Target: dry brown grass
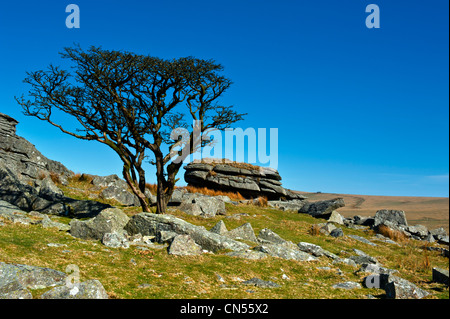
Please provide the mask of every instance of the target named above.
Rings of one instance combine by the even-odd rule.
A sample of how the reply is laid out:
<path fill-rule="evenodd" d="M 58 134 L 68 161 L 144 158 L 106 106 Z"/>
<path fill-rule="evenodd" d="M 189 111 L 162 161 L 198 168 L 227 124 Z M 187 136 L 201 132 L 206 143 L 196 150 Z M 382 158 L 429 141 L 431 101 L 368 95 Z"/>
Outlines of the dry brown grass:
<path fill-rule="evenodd" d="M 384 236 L 389 238 L 397 242 L 406 242 L 408 239 L 406 235 L 402 232 L 397 230 L 394 230 L 385 225 L 380 225 L 378 228 L 377 232 Z"/>
<path fill-rule="evenodd" d="M 317 225 L 316 224 L 312 225 L 308 231 L 308 234 L 312 236 L 319 236 L 321 234 L 320 229 L 321 228 Z"/>
<path fill-rule="evenodd" d="M 61 184 L 61 182 L 59 174 L 58 174 L 54 172 L 50 172 L 50 177 L 53 182 L 58 185 L 59 184 Z"/>
<path fill-rule="evenodd" d="M 268 198 L 265 196 L 261 196 L 259 197 L 254 201 L 254 205 L 258 206 L 259 207 L 268 207 Z"/>
<path fill-rule="evenodd" d="M 188 192 L 195 193 L 200 193 L 209 196 L 227 196 L 232 200 L 237 201 L 241 200 L 245 200 L 245 198 L 238 192 L 230 192 L 215 190 L 210 189 L 206 187 L 200 187 L 190 186 L 190 185 L 185 187 L 185 188 Z"/>

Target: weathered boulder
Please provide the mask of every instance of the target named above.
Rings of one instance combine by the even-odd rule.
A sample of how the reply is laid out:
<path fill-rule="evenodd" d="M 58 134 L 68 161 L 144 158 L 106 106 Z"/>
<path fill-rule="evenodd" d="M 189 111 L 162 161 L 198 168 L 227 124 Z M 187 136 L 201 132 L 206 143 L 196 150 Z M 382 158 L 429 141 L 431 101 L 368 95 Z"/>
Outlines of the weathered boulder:
<path fill-rule="evenodd" d="M 303 242 L 299 242 L 297 245 L 300 250 L 307 253 L 317 257 L 325 256 L 332 259 L 338 259 L 338 256 L 328 251 L 317 245 L 311 243 Z"/>
<path fill-rule="evenodd" d="M 66 274 L 52 269 L 18 264 L 9 264 L 0 262 L 0 299 L 29 299 L 33 298 L 29 289 L 41 289 L 60 285 L 65 283 Z"/>
<path fill-rule="evenodd" d="M 66 285 L 56 287 L 48 291 L 41 295 L 41 299 L 108 299 L 108 295 L 103 285 L 96 279 L 74 284 L 70 287 Z"/>
<path fill-rule="evenodd" d="M 129 217 L 119 209 L 115 208 L 109 208 L 104 210 L 99 214 L 95 217 L 88 220 L 82 221 L 74 219 L 70 223 L 70 234 L 75 237 L 85 239 L 101 240 L 106 233 L 121 232 L 126 225 L 129 221 Z"/>
<path fill-rule="evenodd" d="M 294 211 L 298 212 L 301 208 L 307 204 L 308 202 L 303 199 L 307 198 L 305 197 L 302 199 L 295 199 L 283 201 L 281 200 L 272 200 L 267 202 L 270 207 L 277 208 L 283 211 Z M 300 196 L 302 195 L 297 195 Z"/>
<path fill-rule="evenodd" d="M 210 196 L 206 196 L 201 194 L 182 193 L 181 198 L 178 194 L 174 197 L 176 198 L 172 203 L 176 201 L 180 202 L 178 209 L 190 215 L 196 216 L 200 216 L 206 218 L 211 218 L 217 215 L 225 215 L 226 213 L 225 202 L 218 198 Z"/>
<path fill-rule="evenodd" d="M 65 179 L 69 176 L 74 174 L 60 163 L 49 159 L 42 155 L 35 147 L 35 146 L 25 139 L 16 135 L 16 126 L 19 122 L 6 114 L 0 113 L 0 161 L 6 165 L 22 183 L 26 184 L 41 180 L 53 173 L 61 177 L 61 179 Z"/>
<path fill-rule="evenodd" d="M 39 186 L 39 196 L 45 199 L 52 201 L 59 200 L 63 198 L 64 194 L 61 189 L 58 188 L 55 184 L 50 177 L 45 177 L 41 182 Z"/>
<path fill-rule="evenodd" d="M 110 205 L 88 200 L 77 200 L 62 196 L 58 189 L 53 187 L 49 179 L 44 183 L 43 188 L 41 183 L 40 189 L 31 186 L 19 180 L 17 173 L 10 169 L 0 160 L 0 199 L 16 206 L 21 210 L 28 212 L 31 211 L 38 211 L 42 213 L 78 217 L 92 217 L 96 215 L 103 209 L 110 207 Z"/>
<path fill-rule="evenodd" d="M 186 256 L 195 255 L 199 255 L 202 253 L 202 249 L 200 245 L 196 244 L 194 240 L 188 235 L 178 235 L 173 238 L 173 239 L 169 247 L 168 252 L 171 255 Z"/>
<path fill-rule="evenodd" d="M 335 199 L 319 201 L 315 202 L 309 202 L 304 205 L 298 212 L 308 214 L 314 217 L 319 218 L 323 218 L 328 219 L 331 215 L 333 211 L 341 207 L 345 207 L 345 203 L 343 198 L 335 198 Z"/>
<path fill-rule="evenodd" d="M 268 243 L 282 245 L 288 245 L 286 240 L 282 238 L 277 234 L 271 230 L 267 228 L 263 228 L 259 233 L 257 240 L 261 243 Z"/>
<path fill-rule="evenodd" d="M 14 223 L 30 224 L 32 220 L 28 217 L 26 212 L 21 210 L 16 206 L 9 203 L 5 201 L 0 200 L 0 217 L 4 218 L 4 219 L 12 221 Z"/>
<path fill-rule="evenodd" d="M 432 272 L 432 278 L 433 282 L 441 283 L 446 285 L 449 286 L 449 271 L 447 270 L 436 267 L 433 267 Z"/>
<path fill-rule="evenodd" d="M 174 232 L 170 231 L 159 231 L 155 238 L 157 243 L 161 244 L 168 243 L 170 244 L 177 235 L 178 237 L 178 234 Z"/>
<path fill-rule="evenodd" d="M 184 177 L 186 182 L 190 185 L 201 187 L 206 187 L 211 189 L 238 192 L 243 196 L 248 198 L 252 198 L 260 196 L 266 196 L 267 198 L 277 200 L 281 198 L 286 199 L 301 199 L 305 197 L 295 194 L 281 186 L 281 177 L 277 170 L 267 167 L 262 167 L 244 163 L 240 163 L 224 160 L 218 160 L 216 161 L 195 161 L 189 164 L 184 167 L 186 171 Z"/>
<path fill-rule="evenodd" d="M 300 249 L 295 249 L 275 244 L 263 244 L 254 248 L 255 250 L 263 252 L 271 256 L 280 258 L 288 260 L 307 261 L 312 261 L 317 259 L 309 254 L 299 250 Z"/>
<path fill-rule="evenodd" d="M 355 272 L 358 273 L 367 273 L 379 275 L 382 274 L 391 274 L 396 273 L 399 271 L 386 268 L 383 267 L 378 264 L 374 263 L 362 263 L 360 269 Z"/>
<path fill-rule="evenodd" d="M 346 281 L 348 282 L 344 282 L 338 283 L 332 286 L 333 288 L 340 289 L 347 289 L 345 290 L 357 289 L 361 288 L 361 285 L 359 283 L 350 281 Z"/>
<path fill-rule="evenodd" d="M 381 224 L 385 224 L 386 226 L 386 221 L 390 222 L 397 226 L 401 225 L 408 226 L 408 224 L 406 218 L 405 212 L 400 210 L 390 210 L 384 209 L 382 210 L 378 210 L 375 215 L 374 218 L 374 226 L 375 228 Z"/>
<path fill-rule="evenodd" d="M 340 228 L 335 228 L 337 229 L 333 229 L 330 233 L 330 237 L 331 236 L 336 238 L 344 236 L 344 233 L 342 229 Z"/>
<path fill-rule="evenodd" d="M 254 286 L 260 288 L 277 288 L 281 287 L 281 286 L 271 281 L 266 281 L 255 277 L 251 279 L 243 282 L 242 283 L 243 285 L 247 285 Z"/>
<path fill-rule="evenodd" d="M 408 226 L 406 230 L 408 232 L 412 235 L 416 236 L 422 239 L 425 239 L 428 235 L 429 232 L 428 231 L 427 227 L 426 227 L 422 225 L 417 225 L 413 226 Z"/>
<path fill-rule="evenodd" d="M 230 238 L 208 231 L 203 227 L 194 225 L 176 217 L 169 215 L 164 215 L 148 213 L 140 213 L 133 216 L 128 223 L 125 228 L 130 235 L 138 234 L 139 233 L 144 236 L 156 236 L 159 231 L 171 231 L 183 235 L 189 235 L 203 249 L 215 252 L 221 250 L 228 249 L 236 251 L 246 250 L 250 248 L 247 244 L 239 242 Z"/>
<path fill-rule="evenodd" d="M 372 246 L 376 246 L 378 245 L 374 243 L 363 237 L 356 235 L 351 234 L 347 236 L 349 237 L 356 240 Z"/>
<path fill-rule="evenodd" d="M 429 295 L 429 293 L 423 289 L 419 288 L 414 284 L 404 279 L 391 274 L 380 274 L 380 288 L 385 290 L 387 299 L 421 299 Z"/>
<path fill-rule="evenodd" d="M 220 235 L 225 235 L 228 231 L 226 226 L 222 219 L 218 222 L 217 222 L 215 226 L 213 226 L 210 230 L 210 232 L 216 233 Z"/>
<path fill-rule="evenodd" d="M 129 243 L 125 235 L 121 232 L 113 231 L 115 232 L 109 233 L 105 233 L 102 238 L 102 243 L 106 246 L 112 248 L 129 248 Z"/>
<path fill-rule="evenodd" d="M 137 197 L 133 194 L 127 190 L 127 188 L 120 187 L 114 186 L 108 186 L 108 187 L 101 191 L 100 193 L 100 197 L 106 199 L 112 199 L 126 206 L 139 206 L 139 201 Z"/>
<path fill-rule="evenodd" d="M 330 217 L 328 218 L 328 222 L 332 222 L 340 225 L 344 225 L 344 220 L 342 215 L 341 215 L 336 211 L 332 211 Z"/>
<path fill-rule="evenodd" d="M 226 253 L 227 257 L 228 256 L 234 257 L 247 259 L 254 260 L 259 260 L 267 258 L 268 255 L 262 252 L 253 250 L 247 250 L 245 251 L 235 251 Z"/>
<path fill-rule="evenodd" d="M 257 243 L 257 239 L 254 233 L 254 231 L 250 223 L 246 223 L 242 225 L 225 233 L 224 235 L 230 238 L 235 239 L 247 240 L 253 242 Z"/>

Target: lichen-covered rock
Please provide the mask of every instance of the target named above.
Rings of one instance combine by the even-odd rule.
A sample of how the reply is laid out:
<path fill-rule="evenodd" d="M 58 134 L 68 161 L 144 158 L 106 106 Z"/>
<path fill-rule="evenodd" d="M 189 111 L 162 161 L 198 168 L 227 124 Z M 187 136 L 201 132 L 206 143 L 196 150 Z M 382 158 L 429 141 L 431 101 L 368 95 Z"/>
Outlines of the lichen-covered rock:
<path fill-rule="evenodd" d="M 254 248 L 255 250 L 263 252 L 271 256 L 280 258 L 288 260 L 307 261 L 312 261 L 317 259 L 309 254 L 299 250 L 300 249 L 294 249 L 274 244 L 264 244 Z"/>
<path fill-rule="evenodd" d="M 381 210 L 378 210 L 375 215 L 374 218 L 374 227 L 376 227 L 382 224 L 385 224 L 386 221 L 393 223 L 396 226 L 401 225 L 408 226 L 408 224 L 406 218 L 405 212 L 400 210 L 390 210 L 385 209 Z"/>
<path fill-rule="evenodd" d="M 257 239 L 254 233 L 254 231 L 250 223 L 246 223 L 236 228 L 225 233 L 225 237 L 226 236 L 233 239 L 238 239 L 251 241 L 256 243 Z"/>
<path fill-rule="evenodd" d="M 314 217 L 319 218 L 329 218 L 334 210 L 345 206 L 344 198 L 335 198 L 335 199 L 319 201 L 315 202 L 309 202 L 304 205 L 298 212 L 308 214 Z"/>
<path fill-rule="evenodd" d="M 195 241 L 188 235 L 178 235 L 173 238 L 173 239 L 169 247 L 168 252 L 170 255 L 187 256 L 196 255 L 200 255 L 202 252 L 202 247 L 195 243 Z"/>
<path fill-rule="evenodd" d="M 286 199 L 303 199 L 303 196 L 295 194 L 281 186 L 281 177 L 277 170 L 267 167 L 262 167 L 241 163 L 226 161 L 211 161 L 205 162 L 195 161 L 189 164 L 184 167 L 186 171 L 184 177 L 186 182 L 190 185 L 201 187 L 207 187 L 211 189 L 238 192 L 245 197 L 250 198 L 254 198 L 260 196 L 265 196 L 270 199 L 277 200 L 281 198 Z"/>
<path fill-rule="evenodd" d="M 48 291 L 41 295 L 41 299 L 108 299 L 108 295 L 103 285 L 96 279 L 74 284 L 70 286 L 65 285 L 56 287 Z"/>
<path fill-rule="evenodd" d="M 222 219 L 218 222 L 217 222 L 215 226 L 213 226 L 210 230 L 210 232 L 216 233 L 220 235 L 225 235 L 228 231 L 226 226 Z"/>
<path fill-rule="evenodd" d="M 119 209 L 115 208 L 109 208 L 102 211 L 95 217 L 88 220 L 82 221 L 74 219 L 70 223 L 70 234 L 75 237 L 85 239 L 101 240 L 106 233 L 120 232 L 127 224 L 129 220 L 129 217 Z"/>
<path fill-rule="evenodd" d="M 149 213 L 140 213 L 133 216 L 125 228 L 130 235 L 138 234 L 139 233 L 144 236 L 157 236 L 158 232 L 163 231 L 171 231 L 183 235 L 189 235 L 203 249 L 214 252 L 221 250 L 229 249 L 233 251 L 239 251 L 246 250 L 250 248 L 247 244 L 239 242 L 228 237 L 211 232 L 200 226 L 196 226 L 176 217 L 169 215 L 164 215 Z"/>
<path fill-rule="evenodd" d="M 17 264 L 7 264 L 0 261 L 0 289 L 3 294 L 8 294 L 11 298 L 11 294 L 14 290 L 37 289 L 41 289 L 55 286 L 63 284 L 67 275 L 62 272 L 47 268 Z M 21 295 L 26 292 L 22 291 L 17 295 Z"/>
<path fill-rule="evenodd" d="M 111 233 L 106 233 L 103 235 L 102 242 L 105 246 L 113 248 L 129 248 L 129 243 L 123 232 L 119 232 L 115 231 Z"/>
<path fill-rule="evenodd" d="M 380 280 L 381 288 L 385 290 L 387 299 L 421 299 L 429 295 L 428 292 L 418 287 L 412 283 L 402 278 L 389 274 L 380 274 Z"/>

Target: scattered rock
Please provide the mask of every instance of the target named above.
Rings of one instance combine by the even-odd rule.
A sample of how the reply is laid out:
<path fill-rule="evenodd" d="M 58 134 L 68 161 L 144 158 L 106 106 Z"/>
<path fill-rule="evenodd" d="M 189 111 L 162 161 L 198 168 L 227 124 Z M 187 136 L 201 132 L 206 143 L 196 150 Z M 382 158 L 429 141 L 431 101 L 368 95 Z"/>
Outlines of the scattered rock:
<path fill-rule="evenodd" d="M 17 264 L 7 264 L 0 261 L 0 299 L 29 299 L 33 298 L 29 289 L 41 289 L 63 284 L 65 283 L 66 274 L 52 269 L 32 266 Z"/>
<path fill-rule="evenodd" d="M 261 288 L 277 288 L 281 287 L 281 286 L 271 281 L 266 281 L 255 277 L 249 280 L 242 282 L 242 284 L 247 285 L 249 285 Z"/>
<path fill-rule="evenodd" d="M 335 229 L 330 232 L 330 236 L 337 238 L 339 237 L 343 237 L 344 235 L 344 233 L 342 229 L 341 228 L 337 228 Z"/>
<path fill-rule="evenodd" d="M 312 261 L 317 259 L 309 254 L 299 250 L 300 249 L 294 249 L 274 244 L 264 244 L 254 248 L 255 250 L 260 251 L 274 257 L 276 257 L 288 260 L 307 261 Z"/>
<path fill-rule="evenodd" d="M 338 283 L 332 286 L 333 288 L 340 289 L 346 289 L 348 290 L 353 289 L 357 289 L 361 288 L 361 285 L 358 283 L 350 281 L 348 281 L 346 282 Z"/>
<path fill-rule="evenodd" d="M 375 215 L 374 220 L 374 227 L 376 227 L 382 224 L 385 224 L 386 220 L 392 223 L 397 226 L 400 225 L 408 226 L 407 220 L 406 219 L 405 212 L 400 210 L 390 210 L 384 209 L 382 210 L 378 210 Z"/>
<path fill-rule="evenodd" d="M 158 242 L 160 244 L 168 243 L 170 244 L 177 235 L 177 233 L 170 231 L 159 231 L 156 237 L 155 236 L 156 242 Z"/>
<path fill-rule="evenodd" d="M 75 219 L 70 222 L 70 234 L 75 237 L 85 239 L 101 240 L 106 233 L 120 232 L 127 224 L 129 220 L 129 217 L 119 209 L 115 208 L 109 208 L 104 210 L 97 216 L 88 220 L 84 221 L 77 220 Z"/>
<path fill-rule="evenodd" d="M 210 229 L 210 232 L 216 233 L 220 235 L 225 235 L 228 231 L 224 222 L 222 221 L 224 220 L 220 220 L 214 227 Z"/>
<path fill-rule="evenodd" d="M 195 243 L 195 241 L 188 235 L 178 235 L 173 238 L 173 240 L 169 247 L 168 253 L 171 255 L 185 256 L 196 255 L 200 255 L 202 252 L 202 247 Z"/>
<path fill-rule="evenodd" d="M 130 246 L 128 241 L 123 232 L 119 232 L 115 231 L 111 233 L 106 233 L 103 235 L 102 242 L 105 246 L 112 248 L 129 248 Z"/>
<path fill-rule="evenodd" d="M 324 218 L 326 219 L 330 217 L 333 211 L 341 207 L 345 207 L 345 203 L 343 198 L 335 198 L 335 199 L 320 201 L 305 204 L 298 212 L 301 213 L 305 213 L 317 218 Z"/>
<path fill-rule="evenodd" d="M 81 283 L 75 284 L 71 287 L 65 285 L 56 287 L 48 291 L 41 295 L 41 299 L 108 299 L 107 293 L 102 284 L 97 280 L 89 280 Z"/>
<path fill-rule="evenodd" d="M 268 205 L 271 207 L 279 209 L 283 211 L 293 211 L 298 212 L 307 202 L 302 199 L 295 199 L 291 200 L 285 201 L 280 200 L 268 201 Z M 306 199 L 306 197 L 303 198 Z"/>
<path fill-rule="evenodd" d="M 251 250 L 247 250 L 245 251 L 235 251 L 226 253 L 227 256 L 235 257 L 253 260 L 258 260 L 262 259 L 267 258 L 267 254 L 264 253 L 259 251 Z"/>
<path fill-rule="evenodd" d="M 347 235 L 347 236 L 356 240 L 372 246 L 378 246 L 374 243 L 373 243 L 365 238 L 357 235 Z"/>
<path fill-rule="evenodd" d="M 121 204 L 127 206 L 139 206 L 140 204 L 137 196 L 136 196 L 129 191 L 127 186 L 123 187 L 123 186 L 118 187 L 118 186 L 113 185 L 103 189 L 100 193 L 100 197 L 104 199 L 111 199 L 115 200 Z"/>
<path fill-rule="evenodd" d="M 240 251 L 249 249 L 248 245 L 237 241 L 225 236 L 220 235 L 209 231 L 202 227 L 191 224 L 183 220 L 170 215 L 161 215 L 149 213 L 140 213 L 133 216 L 125 228 L 131 236 L 132 235 L 140 233 L 144 236 L 156 236 L 160 230 L 168 231 L 172 231 L 178 234 L 183 234 L 188 235 L 199 245 L 204 249 L 214 252 L 220 250 L 229 249 L 233 251 Z"/>
<path fill-rule="evenodd" d="M 261 243 L 268 243 L 281 245 L 288 246 L 292 244 L 292 243 L 289 244 L 286 240 L 282 238 L 277 234 L 271 230 L 267 228 L 263 228 L 259 233 L 257 240 Z"/>
<path fill-rule="evenodd" d="M 333 259 L 338 259 L 338 256 L 328 251 L 317 245 L 305 242 L 299 242 L 298 245 L 299 249 L 304 252 L 308 253 L 316 257 L 326 256 L 327 257 Z"/>
<path fill-rule="evenodd" d="M 256 243 L 257 239 L 255 235 L 252 227 L 250 223 L 246 223 L 236 228 L 225 233 L 225 236 L 236 240 L 237 239 L 246 240 L 251 241 Z"/>
<path fill-rule="evenodd" d="M 387 299 L 421 299 L 429 295 L 429 293 L 406 280 L 390 274 L 380 274 L 380 287 L 385 290 Z"/>
<path fill-rule="evenodd" d="M 433 282 L 441 283 L 446 285 L 449 286 L 449 272 L 448 270 L 440 269 L 442 268 L 433 267 L 432 272 L 432 278 Z"/>
<path fill-rule="evenodd" d="M 330 222 L 335 223 L 340 225 L 344 225 L 344 220 L 342 215 L 341 215 L 336 211 L 332 211 L 330 217 L 328 218 L 328 222 Z"/>

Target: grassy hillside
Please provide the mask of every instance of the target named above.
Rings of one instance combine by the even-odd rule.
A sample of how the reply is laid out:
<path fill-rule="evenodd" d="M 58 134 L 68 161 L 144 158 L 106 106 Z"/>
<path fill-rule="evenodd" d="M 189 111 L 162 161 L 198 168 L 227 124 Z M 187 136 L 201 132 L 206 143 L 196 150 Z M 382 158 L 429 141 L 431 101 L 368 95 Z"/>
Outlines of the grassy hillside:
<path fill-rule="evenodd" d="M 384 290 L 363 288 L 350 290 L 332 288 L 334 284 L 347 281 L 361 282 L 365 275 L 356 273 L 357 268 L 344 264 L 333 264 L 325 257 L 320 257 L 317 261 L 301 262 L 270 257 L 260 260 L 250 260 L 227 256 L 225 252 L 217 254 L 206 253 L 200 256 L 169 256 L 164 246 L 146 250 L 133 246 L 127 249 L 106 247 L 98 241 L 79 240 L 67 233 L 34 225 L 15 224 L 4 220 L 0 230 L 0 261 L 46 267 L 64 271 L 68 265 L 74 264 L 79 267 L 82 281 L 90 279 L 99 279 L 111 298 L 297 298 L 304 299 L 345 298 L 366 299 L 370 295 L 383 299 Z M 378 259 L 385 267 L 398 270 L 399 276 L 432 293 L 428 298 L 449 298 L 448 288 L 431 281 L 431 267 L 448 268 L 448 258 L 443 258 L 439 252 L 426 250 L 423 242 L 415 241 L 402 242 L 400 246 L 375 241 L 371 230 L 356 230 L 343 228 L 345 234 L 355 234 L 369 239 L 377 243 L 376 248 L 347 237 L 334 238 L 329 236 L 310 234 L 311 226 L 322 221 L 303 214 L 284 212 L 270 208 L 247 205 L 236 206 L 227 204 L 227 216 L 219 216 L 209 219 L 187 215 L 174 209 L 170 213 L 197 225 L 201 225 L 209 229 L 222 219 L 229 230 L 249 221 L 257 234 L 262 228 L 269 228 L 284 238 L 295 243 L 303 241 L 319 245 L 340 257 L 347 257 L 354 254 L 352 250 L 356 248 Z M 241 285 L 242 281 L 255 277 L 280 284 L 280 288 L 266 289 Z M 79 185 L 71 185 L 63 188 L 67 195 L 74 196 Z M 139 212 L 139 208 L 126 208 L 125 212 L 131 216 Z M 71 219 L 59 217 L 59 221 L 69 223 Z M 35 298 L 45 291 L 33 291 Z M 49 247 L 49 243 L 63 244 L 58 247 Z M 77 197 L 86 198 L 82 191 Z"/>

